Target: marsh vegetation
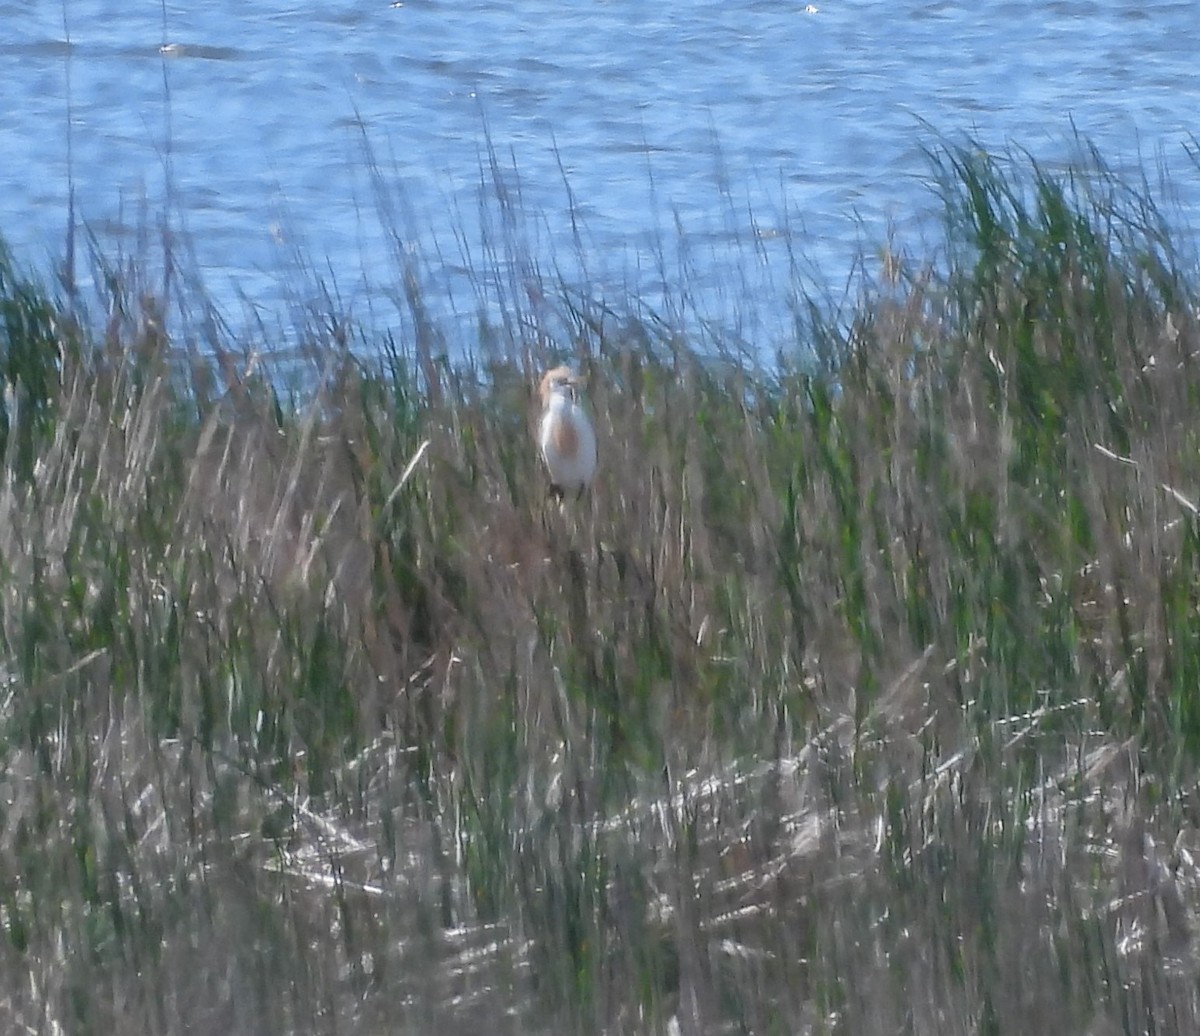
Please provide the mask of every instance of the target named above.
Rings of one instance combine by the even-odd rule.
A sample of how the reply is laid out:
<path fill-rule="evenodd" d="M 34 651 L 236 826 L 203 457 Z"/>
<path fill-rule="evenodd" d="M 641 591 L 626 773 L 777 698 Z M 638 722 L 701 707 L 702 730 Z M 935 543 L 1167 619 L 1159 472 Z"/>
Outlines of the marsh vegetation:
<path fill-rule="evenodd" d="M 890 252 L 882 275 L 839 311 L 794 298 L 795 341 L 771 358 L 704 341 L 631 298 L 621 305 L 548 277 L 503 294 L 502 318 L 452 360 L 416 277 L 400 276 L 411 318 L 390 338 L 361 332 L 331 305 L 283 370 L 201 318 L 177 328 L 185 286 L 171 273 L 94 257 L 96 299 L 34 283 L 7 254 L 0 264 L 0 639 L 0 1020 L 9 1033 L 753 1033 L 872 1034 L 1179 1033 L 1197 1031 L 1197 760 L 1200 749 L 1200 344 L 1196 268 L 1144 191 L 1117 182 L 1096 160 L 1065 171 L 951 146 L 930 157 L 946 214 L 944 239 L 929 257 Z M 585 373 L 603 461 L 591 498 L 562 510 L 550 503 L 531 439 L 536 372 L 565 359 Z"/>

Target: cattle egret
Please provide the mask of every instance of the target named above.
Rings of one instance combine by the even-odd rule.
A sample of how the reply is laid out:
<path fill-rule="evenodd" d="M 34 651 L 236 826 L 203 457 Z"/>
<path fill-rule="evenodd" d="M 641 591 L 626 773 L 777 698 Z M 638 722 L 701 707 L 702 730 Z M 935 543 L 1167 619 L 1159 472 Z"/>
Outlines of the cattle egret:
<path fill-rule="evenodd" d="M 543 410 L 539 428 L 539 446 L 551 478 L 551 491 L 561 498 L 566 492 L 573 492 L 578 496 L 589 486 L 596 469 L 597 455 L 595 434 L 589 418 L 578 402 L 576 391 L 581 381 L 569 367 L 561 366 L 548 371 L 542 378 L 539 389 Z"/>

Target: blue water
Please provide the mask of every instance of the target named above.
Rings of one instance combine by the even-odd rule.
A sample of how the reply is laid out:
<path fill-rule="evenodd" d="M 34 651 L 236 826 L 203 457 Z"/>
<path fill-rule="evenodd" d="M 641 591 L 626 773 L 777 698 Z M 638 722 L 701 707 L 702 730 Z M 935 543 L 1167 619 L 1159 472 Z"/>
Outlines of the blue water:
<path fill-rule="evenodd" d="M 811 5 L 772 0 L 562 3 L 549 0 L 261 1 L 250 5 L 0 0 L 0 227 L 23 263 L 48 270 L 63 257 L 72 180 L 79 215 L 111 255 L 147 250 L 163 226 L 236 328 L 256 316 L 288 323 L 321 280 L 355 316 L 386 327 L 397 319 L 399 268 L 413 262 L 438 306 L 456 311 L 467 346 L 471 320 L 500 290 L 519 290 L 529 280 L 554 276 L 655 299 L 658 286 L 688 283 L 692 319 L 711 320 L 764 347 L 787 336 L 786 307 L 798 266 L 836 294 L 861 250 L 869 254 L 891 231 L 910 252 L 920 253 L 935 208 L 923 148 L 967 132 L 994 148 L 1012 140 L 1050 162 L 1069 155 L 1074 126 L 1119 170 L 1149 169 L 1165 162 L 1186 208 L 1200 197 L 1185 147 L 1200 129 L 1200 16 L 1194 2 L 818 0 Z M 506 235 L 493 177 L 487 172 L 489 140 L 512 213 Z M 517 271 L 516 288 L 488 283 L 489 271 Z"/>

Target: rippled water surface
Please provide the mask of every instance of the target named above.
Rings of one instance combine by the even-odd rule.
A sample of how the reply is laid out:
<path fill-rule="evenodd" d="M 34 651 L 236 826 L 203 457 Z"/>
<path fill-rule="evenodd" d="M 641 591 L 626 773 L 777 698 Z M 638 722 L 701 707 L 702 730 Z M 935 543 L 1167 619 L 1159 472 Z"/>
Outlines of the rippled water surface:
<path fill-rule="evenodd" d="M 481 222 L 496 226 L 495 190 L 482 188 L 488 139 L 523 210 L 531 255 L 577 274 L 581 255 L 588 279 L 621 287 L 687 274 L 723 320 L 753 295 L 784 297 L 791 256 L 804 255 L 836 284 L 862 243 L 880 243 L 893 223 L 902 238 L 918 236 L 933 207 L 922 148 L 968 131 L 991 147 L 1013 140 L 1048 162 L 1069 154 L 1072 123 L 1119 169 L 1168 163 L 1185 205 L 1197 200 L 1197 171 L 1184 150 L 1200 124 L 1200 13 L 1193 2 L 945 2 L 817 0 L 814 4 L 736 0 L 677 3 L 444 0 L 135 4 L 106 0 L 0 0 L 0 228 L 24 262 L 47 268 L 63 251 L 72 178 L 79 212 L 108 246 L 137 250 L 137 230 L 167 220 L 191 247 L 208 288 L 228 313 L 281 310 L 298 279 L 294 258 L 301 253 L 359 314 L 383 304 L 397 279 L 396 249 L 422 258 L 428 279 L 449 279 L 464 311 L 474 304 L 463 268 L 500 269 L 481 249 Z M 370 154 L 396 207 L 381 220 Z"/>

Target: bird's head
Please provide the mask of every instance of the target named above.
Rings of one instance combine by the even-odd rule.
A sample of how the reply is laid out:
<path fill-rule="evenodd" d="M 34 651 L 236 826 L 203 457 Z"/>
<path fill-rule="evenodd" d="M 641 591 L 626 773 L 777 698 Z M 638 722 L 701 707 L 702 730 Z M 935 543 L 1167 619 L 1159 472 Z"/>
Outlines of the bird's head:
<path fill-rule="evenodd" d="M 577 388 L 583 384 L 583 380 L 568 366 L 560 366 L 547 371 L 542 377 L 539 388 L 539 393 L 543 406 L 548 406 L 551 399 L 556 395 L 564 397 L 574 401 Z"/>

